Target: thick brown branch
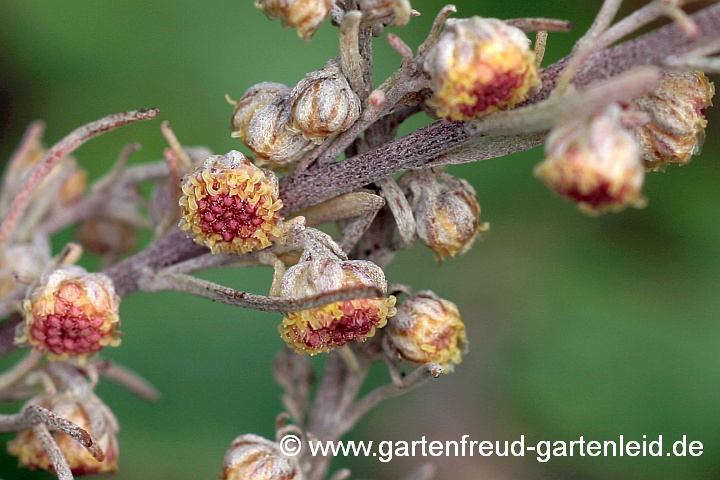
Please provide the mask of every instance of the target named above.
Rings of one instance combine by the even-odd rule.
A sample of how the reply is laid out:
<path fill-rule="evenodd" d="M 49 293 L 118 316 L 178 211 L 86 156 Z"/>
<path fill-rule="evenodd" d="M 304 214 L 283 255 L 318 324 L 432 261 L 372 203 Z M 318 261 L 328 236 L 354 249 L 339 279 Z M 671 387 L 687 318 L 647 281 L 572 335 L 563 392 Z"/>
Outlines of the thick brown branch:
<path fill-rule="evenodd" d="M 433 161 L 445 153 L 458 147 L 470 139 L 465 122 L 449 122 L 439 121 L 374 150 L 339 163 L 316 164 L 300 175 L 287 177 L 281 181 L 281 193 L 285 206 L 285 211 L 291 212 L 328 199 L 394 173 L 440 163 Z M 591 55 L 578 70 L 572 82 L 576 87 L 583 87 L 600 80 L 615 76 L 637 66 L 648 65 L 662 66 L 668 56 L 681 54 L 693 48 L 697 41 L 685 35 L 680 26 L 671 24 L 624 44 Z M 478 153 L 477 159 L 492 158 L 527 149 L 542 143 L 536 136 L 513 144 L 512 138 L 490 137 L 484 145 L 485 151 Z M 691 16 L 701 30 L 698 38 L 715 37 L 720 30 L 720 5 L 713 5 Z M 566 60 L 562 60 L 542 71 L 543 86 L 536 96 L 519 107 L 536 103 L 547 98 L 555 85 L 566 64 Z"/>

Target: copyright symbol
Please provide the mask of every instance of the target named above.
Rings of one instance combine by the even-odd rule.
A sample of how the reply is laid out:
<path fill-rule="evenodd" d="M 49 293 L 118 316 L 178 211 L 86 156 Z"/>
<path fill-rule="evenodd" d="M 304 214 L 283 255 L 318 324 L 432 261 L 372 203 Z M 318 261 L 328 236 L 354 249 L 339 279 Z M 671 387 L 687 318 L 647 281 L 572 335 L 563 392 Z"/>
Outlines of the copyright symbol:
<path fill-rule="evenodd" d="M 280 442 L 280 449 L 283 454 L 287 456 L 296 456 L 300 452 L 302 445 L 299 437 L 295 435 L 285 435 Z"/>

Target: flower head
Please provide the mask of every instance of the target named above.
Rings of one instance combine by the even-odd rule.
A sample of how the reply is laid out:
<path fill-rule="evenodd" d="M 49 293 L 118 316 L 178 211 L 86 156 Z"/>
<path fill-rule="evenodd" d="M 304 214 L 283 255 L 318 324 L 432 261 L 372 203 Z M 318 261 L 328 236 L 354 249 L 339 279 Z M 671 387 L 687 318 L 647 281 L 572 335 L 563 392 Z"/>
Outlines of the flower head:
<path fill-rule="evenodd" d="M 33 402 L 74 423 L 88 432 L 104 454 L 103 462 L 96 460 L 87 449 L 67 434 L 58 432 L 52 432 L 55 441 L 66 459 L 73 474 L 78 476 L 87 474 L 112 473 L 117 470 L 118 449 L 116 435 L 118 428 L 114 417 L 107 407 L 95 397 L 90 405 L 98 411 L 93 414 L 86 408 L 86 404 L 77 401 L 67 394 L 45 396 Z M 50 459 L 31 429 L 18 433 L 15 439 L 8 444 L 8 453 L 18 457 L 20 465 L 33 469 L 54 470 Z"/>
<path fill-rule="evenodd" d="M 639 148 L 632 134 L 621 125 L 617 118 L 618 108 L 613 108 L 596 117 L 559 126 L 552 130 L 546 144 L 546 159 L 533 169 L 536 176 L 543 179 L 554 192 L 577 203 L 581 210 L 589 214 L 597 214 L 610 211 L 617 212 L 629 206 L 641 208 L 647 203 L 641 193 L 644 180 L 644 171 Z"/>
<path fill-rule="evenodd" d="M 315 31 L 324 20 L 330 15 L 334 0 L 255 0 L 255 7 L 263 10 L 267 17 L 271 19 L 279 18 L 284 26 L 289 27 L 293 27 L 297 29 L 298 36 L 307 40 L 311 38 Z"/>
<path fill-rule="evenodd" d="M 31 287 L 23 305 L 26 321 L 18 326 L 18 334 L 15 340 L 18 344 L 28 343 L 34 348 L 43 352 L 49 352 L 50 359 L 65 359 L 75 357 L 82 361 L 90 354 L 100 350 L 106 346 L 117 346 L 120 342 L 117 331 L 119 323 L 118 311 L 120 299 L 116 294 L 111 279 L 105 275 L 97 273 L 88 273 L 80 267 L 68 266 L 46 273 Z"/>
<path fill-rule="evenodd" d="M 360 116 L 361 110 L 361 103 L 359 98 L 352 90 L 338 64 L 332 63 L 322 70 L 310 74 L 295 87 L 291 95 L 292 109 L 292 123 L 289 127 L 290 130 L 301 134 L 306 138 L 320 145 L 328 136 L 342 132 L 350 128 Z"/>
<path fill-rule="evenodd" d="M 527 99 L 532 89 L 540 84 L 540 78 L 535 65 L 535 55 L 530 49 L 530 41 L 522 31 L 497 19 L 473 17 L 468 19 L 451 19 L 447 21 L 445 31 L 426 57 L 424 68 L 431 77 L 433 94 L 430 105 L 436 108 L 438 116 L 459 120 L 479 118 L 495 111 L 510 108 Z"/>
<path fill-rule="evenodd" d="M 187 176 L 182 186 L 183 194 L 179 202 L 182 212 L 180 228 L 186 231 L 197 243 L 205 245 L 214 253 L 231 253 L 240 254 L 268 247 L 281 234 L 279 226 L 281 219 L 278 212 L 282 207 L 282 201 L 278 199 L 278 182 L 273 173 L 254 166 L 241 152 L 231 151 L 227 155 L 209 157 L 203 165 Z"/>
<path fill-rule="evenodd" d="M 444 173 L 434 174 L 428 171 L 408 173 L 399 181 L 408 187 L 412 194 L 412 207 L 420 240 L 435 251 L 440 260 L 465 253 L 470 249 L 480 232 L 488 230 L 489 224 L 480 221 L 481 210 L 474 188 L 466 181 Z"/>
<path fill-rule="evenodd" d="M 403 361 L 418 365 L 430 362 L 437 363 L 443 366 L 446 372 L 451 372 L 454 365 L 461 363 L 463 354 L 467 352 L 467 341 L 466 330 L 456 305 L 439 297 L 430 291 L 422 291 L 413 294 L 398 307 L 396 316 L 390 320 L 384 332 L 391 349 Z"/>
<path fill-rule="evenodd" d="M 707 122 L 704 116 L 705 109 L 712 105 L 711 101 L 714 94 L 714 86 L 702 72 L 674 71 L 664 71 L 658 83 L 650 94 L 638 98 L 632 102 L 631 108 L 650 114 L 650 123 L 633 128 L 633 132 L 642 150 L 642 155 L 647 167 L 654 170 L 661 169 L 670 164 L 687 164 L 693 155 L 698 154 L 704 140 Z"/>
<path fill-rule="evenodd" d="M 280 449 L 280 446 L 276 443 L 254 434 L 246 434 L 236 438 L 232 443 L 224 458 L 224 468 L 222 480 L 303 480 L 303 473 L 295 458 L 284 455 Z"/>
<path fill-rule="evenodd" d="M 341 347 L 350 341 L 363 341 L 375 335 L 376 330 L 385 326 L 387 319 L 395 314 L 395 296 L 384 297 L 364 298 L 335 302 L 320 308 L 290 312 L 285 315 L 279 330 L 286 343 L 298 353 L 308 353 L 312 355 Z M 387 288 L 384 274 L 380 268 L 371 262 L 360 260 L 342 260 L 328 256 L 301 261 L 287 270 L 281 282 L 281 296 L 287 298 L 296 298 L 358 286 L 374 286 L 385 292 Z"/>

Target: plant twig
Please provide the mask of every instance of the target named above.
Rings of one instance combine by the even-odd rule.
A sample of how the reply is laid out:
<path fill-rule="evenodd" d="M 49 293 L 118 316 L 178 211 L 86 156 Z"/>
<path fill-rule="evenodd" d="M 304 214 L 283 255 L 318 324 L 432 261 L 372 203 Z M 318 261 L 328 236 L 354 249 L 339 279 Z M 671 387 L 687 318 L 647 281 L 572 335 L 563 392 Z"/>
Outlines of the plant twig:
<path fill-rule="evenodd" d="M 4 249 L 9 242 L 16 223 L 24 213 L 36 188 L 59 161 L 90 139 L 103 133 L 133 122 L 154 119 L 160 111 L 156 109 L 133 111 L 111 115 L 90 123 L 75 130 L 49 149 L 41 161 L 32 171 L 30 176 L 24 184 L 22 189 L 15 197 L 0 227 L 0 250 Z"/>

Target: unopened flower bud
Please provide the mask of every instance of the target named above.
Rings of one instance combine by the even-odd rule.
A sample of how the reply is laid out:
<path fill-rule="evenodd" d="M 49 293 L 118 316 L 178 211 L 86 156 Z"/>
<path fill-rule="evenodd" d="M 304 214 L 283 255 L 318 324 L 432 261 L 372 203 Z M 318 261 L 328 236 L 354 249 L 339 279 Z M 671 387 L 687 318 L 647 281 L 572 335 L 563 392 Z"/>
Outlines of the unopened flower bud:
<path fill-rule="evenodd" d="M 380 21 L 386 25 L 404 26 L 409 22 L 412 9 L 409 0 L 359 0 L 358 5 L 363 15 L 363 20 L 376 21 Z"/>
<path fill-rule="evenodd" d="M 642 150 L 642 155 L 647 167 L 654 170 L 663 168 L 669 164 L 687 164 L 693 155 L 698 154 L 704 140 L 707 122 L 704 117 L 705 109 L 712 105 L 711 101 L 714 94 L 714 86 L 702 72 L 667 71 L 663 73 L 658 83 L 650 94 L 638 98 L 632 102 L 631 108 L 647 113 L 650 117 L 650 123 L 633 128 L 633 132 Z"/>
<path fill-rule="evenodd" d="M 320 308 L 286 313 L 279 329 L 282 337 L 289 346 L 298 353 L 308 353 L 312 355 L 341 347 L 351 341 L 363 341 L 375 335 L 376 330 L 385 326 L 387 319 L 395 314 L 395 296 L 384 297 L 364 298 L 335 302 Z M 382 269 L 371 262 L 360 260 L 342 260 L 328 257 L 301 261 L 287 270 L 281 282 L 281 296 L 287 298 L 297 298 L 359 286 L 373 286 L 385 293 L 388 287 Z"/>
<path fill-rule="evenodd" d="M 283 454 L 278 443 L 266 439 L 260 436 L 252 434 L 247 434 L 238 437 L 233 441 L 224 458 L 224 468 L 222 480 L 304 480 L 302 470 L 294 457 L 289 457 Z"/>
<path fill-rule="evenodd" d="M 18 326 L 18 335 L 14 341 L 20 344 L 29 343 L 33 348 L 43 352 L 49 352 L 50 359 L 65 359 L 69 357 L 76 357 L 83 361 L 89 354 L 100 350 L 106 346 L 117 346 L 120 342 L 117 330 L 119 323 L 118 311 L 120 299 L 116 294 L 111 279 L 103 274 L 86 272 L 82 267 L 68 266 L 43 274 L 37 282 L 29 288 L 29 292 L 23 303 L 26 321 Z"/>
<path fill-rule="evenodd" d="M 63 184 L 60 193 L 60 197 L 63 205 L 68 205 L 73 203 L 82 197 L 87 186 L 88 180 L 88 173 L 83 169 L 76 167 L 69 175 L 67 179 Z"/>
<path fill-rule="evenodd" d="M 66 393 L 46 397 L 32 402 L 77 425 L 87 431 L 104 454 L 103 462 L 96 460 L 87 449 L 67 434 L 59 432 L 52 432 L 55 441 L 66 459 L 73 474 L 78 476 L 87 474 L 114 473 L 117 469 L 118 446 L 116 436 L 118 428 L 115 418 L 106 406 L 96 397 L 89 403 L 79 402 Z M 8 444 L 8 453 L 18 457 L 20 465 L 33 469 L 54 470 L 50 459 L 31 429 L 18 433 L 15 439 Z M 97 410 L 91 412 L 88 407 Z"/>
<path fill-rule="evenodd" d="M 467 352 L 467 339 L 465 326 L 455 304 L 439 297 L 430 291 L 422 291 L 413 294 L 398 307 L 396 316 L 389 320 L 387 327 L 384 331 L 392 352 L 402 360 L 412 364 L 419 365 L 430 362 L 437 363 L 444 367 L 445 372 L 451 372 L 454 365 L 461 363 L 463 354 Z"/>
<path fill-rule="evenodd" d="M 291 89 L 287 86 L 283 84 L 272 82 L 262 82 L 249 88 L 237 102 L 233 102 L 234 104 L 231 123 L 232 136 L 246 143 L 248 132 L 249 124 L 253 116 L 257 110 L 264 107 L 270 103 L 289 96 Z"/>
<path fill-rule="evenodd" d="M 639 148 L 632 134 L 619 123 L 616 108 L 612 108 L 606 112 L 595 117 L 559 126 L 552 130 L 545 146 L 546 158 L 534 168 L 534 174 L 545 181 L 555 193 L 577 203 L 582 211 L 589 214 L 621 211 L 628 206 L 639 208 L 645 207 L 646 200 L 642 195 L 642 188 L 644 181 L 644 171 Z"/>
<path fill-rule="evenodd" d="M 359 98 L 352 90 L 338 65 L 332 64 L 324 69 L 310 74 L 294 88 L 291 96 L 292 108 L 292 122 L 290 130 L 300 134 L 317 144 L 321 144 L 328 136 L 343 132 L 350 128 L 360 116 L 361 110 L 361 103 Z"/>
<path fill-rule="evenodd" d="M 489 224 L 480 221 L 481 210 L 474 188 L 465 180 L 453 177 L 445 173 L 435 174 L 428 172 L 410 172 L 401 179 L 401 183 L 408 186 L 412 194 L 412 206 L 417 228 L 417 234 L 421 241 L 435 251 L 440 260 L 465 253 L 470 249 L 480 232 L 485 231 L 489 228 Z"/>
<path fill-rule="evenodd" d="M 34 244 L 24 244 L 22 245 L 12 245 L 7 247 L 0 258 L 0 300 L 4 298 L 11 293 L 19 286 L 15 276 L 25 279 L 36 279 L 43 273 L 50 261 L 49 253 L 42 248 Z"/>
<path fill-rule="evenodd" d="M 117 255 L 127 253 L 133 250 L 136 244 L 136 229 L 130 224 L 124 221 L 116 219 L 96 218 L 92 218 L 81 223 L 75 233 L 76 240 L 88 251 L 97 255 Z"/>
<path fill-rule="evenodd" d="M 259 163 L 265 164 L 271 168 L 283 167 L 299 159 L 303 153 L 313 147 L 313 143 L 302 135 L 291 130 L 292 121 L 291 110 L 286 103 L 288 98 L 280 98 L 255 111 L 248 125 L 247 136 L 245 143 L 256 155 Z"/>
<path fill-rule="evenodd" d="M 439 116 L 459 120 L 479 118 L 495 111 L 510 108 L 527 99 L 531 91 L 541 83 L 535 64 L 535 55 L 530 49 L 530 41 L 522 31 L 499 20 L 476 17 L 466 19 L 451 19 L 447 21 L 445 31 L 426 57 L 424 68 L 431 77 L 433 96 L 428 104 L 436 109 Z"/>
<path fill-rule="evenodd" d="M 179 202 L 183 214 L 179 226 L 197 243 L 207 246 L 214 253 L 228 253 L 241 254 L 268 247 L 281 233 L 279 226 L 281 219 L 278 212 L 282 207 L 282 202 L 278 197 L 278 186 L 277 177 L 271 172 L 255 166 L 241 152 L 231 151 L 225 155 L 210 156 L 203 165 L 187 176 L 181 187 L 183 194 Z"/>
<path fill-rule="evenodd" d="M 331 13 L 334 0 L 255 0 L 255 6 L 263 11 L 268 18 L 273 19 L 279 18 L 284 26 L 296 28 L 299 36 L 307 40 L 311 38 L 315 31 L 319 26 Z"/>

